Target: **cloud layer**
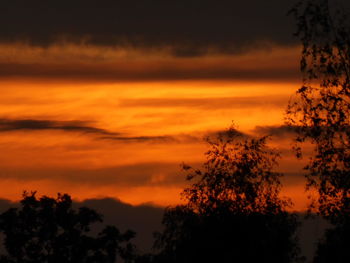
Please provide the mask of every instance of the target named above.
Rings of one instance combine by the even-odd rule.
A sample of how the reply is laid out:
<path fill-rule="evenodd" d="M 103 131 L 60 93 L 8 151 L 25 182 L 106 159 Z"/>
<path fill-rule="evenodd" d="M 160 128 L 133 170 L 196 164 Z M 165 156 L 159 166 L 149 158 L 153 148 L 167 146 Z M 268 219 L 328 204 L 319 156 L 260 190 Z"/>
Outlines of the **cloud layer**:
<path fill-rule="evenodd" d="M 20 0 L 2 1 L 0 11 L 0 41 L 4 42 L 23 41 L 36 45 L 46 46 L 61 41 L 65 42 L 88 43 L 99 45 L 129 46 L 148 49 L 161 48 L 169 48 L 175 56 L 196 56 L 212 50 L 223 53 L 240 53 L 264 43 L 270 42 L 283 45 L 289 45 L 295 43 L 292 37 L 293 27 L 292 18 L 285 16 L 294 3 L 294 0 L 271 0 L 267 2 L 258 0 L 238 1 L 225 0 L 218 2 L 214 0 L 181 0 L 177 1 L 149 0 L 136 0 L 122 1 L 104 0 L 100 1 L 92 0 L 77 0 L 73 2 L 68 0 L 43 2 L 39 0 L 28 1 Z"/>
<path fill-rule="evenodd" d="M 131 142 L 156 142 L 175 141 L 175 138 L 171 136 L 162 135 L 156 136 L 127 136 L 120 133 L 113 132 L 103 129 L 91 126 L 88 125 L 88 122 L 80 121 L 60 121 L 48 120 L 26 119 L 8 119 L 0 118 L 0 132 L 30 131 L 34 131 L 55 130 L 66 132 L 75 132 L 85 134 L 90 134 L 97 135 L 98 139 L 118 141 Z"/>
<path fill-rule="evenodd" d="M 180 80 L 230 80 L 255 82 L 260 81 L 278 82 L 285 81 L 294 81 L 299 79 L 298 64 L 299 48 L 277 48 L 267 51 L 256 51 L 245 55 L 229 56 L 209 56 L 198 58 L 173 58 L 164 53 L 155 54 L 148 56 L 146 52 L 133 54 L 126 49 L 123 54 L 114 53 L 109 50 L 105 51 L 102 47 L 93 49 L 82 46 L 71 47 L 77 51 L 72 52 L 69 47 L 62 46 L 58 48 L 40 49 L 31 48 L 27 46 L 15 45 L 11 48 L 0 45 L 0 79 L 28 78 L 66 80 L 70 81 L 75 80 L 94 82 L 109 82 L 126 81 L 130 82 Z M 57 61 L 57 57 L 63 58 Z M 98 52 L 102 54 L 100 58 Z"/>
<path fill-rule="evenodd" d="M 233 108 L 247 108 L 263 106 L 267 106 L 281 108 L 285 107 L 285 102 L 288 98 L 288 96 L 279 96 L 261 96 L 239 97 L 206 98 L 167 98 L 163 99 L 159 98 L 133 99 L 127 99 L 121 100 L 119 105 L 123 107 L 138 107 L 161 108 L 177 107 L 192 108 L 196 108 L 209 110 Z"/>

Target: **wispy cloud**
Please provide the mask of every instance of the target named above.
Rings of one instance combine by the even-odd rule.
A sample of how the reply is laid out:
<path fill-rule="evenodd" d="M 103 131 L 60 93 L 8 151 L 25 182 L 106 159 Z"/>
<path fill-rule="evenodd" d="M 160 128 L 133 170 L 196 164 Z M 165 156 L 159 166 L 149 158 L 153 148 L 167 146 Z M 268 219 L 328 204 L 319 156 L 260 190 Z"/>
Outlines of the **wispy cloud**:
<path fill-rule="evenodd" d="M 117 132 L 109 131 L 105 129 L 99 128 L 90 125 L 89 126 L 90 122 L 82 121 L 61 121 L 49 120 L 27 119 L 10 119 L 0 118 L 0 132 L 9 132 L 24 131 L 28 132 L 41 131 L 48 130 L 46 131 L 55 130 L 65 132 L 72 132 L 86 134 L 90 134 L 94 135 L 96 139 L 105 140 L 110 140 L 112 141 L 129 143 L 136 142 L 143 142 L 162 143 L 171 142 L 176 143 L 186 141 L 196 141 L 199 139 L 197 137 L 190 135 L 153 135 L 155 136 L 143 135 L 138 136 L 128 135 Z"/>
<path fill-rule="evenodd" d="M 147 185 L 148 186 L 180 186 L 186 183 L 185 177 L 181 170 L 180 163 L 166 163 L 152 162 L 150 163 L 137 163 L 130 165 L 123 165 L 112 167 L 95 169 L 73 168 L 60 168 L 52 170 L 46 168 L 16 169 L 7 169 L 3 167 L 0 173 L 0 179 L 6 179 L 17 180 L 20 182 L 25 182 L 39 180 L 46 180 L 50 175 L 50 180 L 55 181 L 59 181 L 63 180 L 73 185 L 98 186 L 114 185 L 120 187 L 139 187 Z"/>
<path fill-rule="evenodd" d="M 284 107 L 287 100 L 288 100 L 289 96 L 283 95 L 279 96 L 262 96 L 240 97 L 233 97 L 211 98 L 153 98 L 131 99 L 124 99 L 119 101 L 119 106 L 126 107 L 148 107 L 155 108 L 162 107 L 166 108 L 170 107 L 177 107 L 200 108 L 210 109 L 235 108 L 246 108 L 266 106 L 279 107 Z"/>
<path fill-rule="evenodd" d="M 289 60 L 288 65 L 285 64 L 285 58 L 282 56 L 274 60 L 259 64 L 259 60 L 263 60 L 264 54 L 253 62 L 248 58 L 237 59 L 228 57 L 227 59 L 213 58 L 206 60 L 199 61 L 199 59 L 143 59 L 136 60 L 120 59 L 110 63 L 98 62 L 80 63 L 76 63 L 68 61 L 64 61 L 59 63 L 49 62 L 31 63 L 13 62 L 2 62 L 0 56 L 0 78 L 35 78 L 83 81 L 109 82 L 118 81 L 124 82 L 137 81 L 192 80 L 240 80 L 259 81 L 263 80 L 268 81 L 295 81 L 299 79 L 298 64 L 297 54 Z M 251 63 L 251 65 L 241 65 L 246 63 Z"/>
<path fill-rule="evenodd" d="M 118 141 L 127 142 L 165 142 L 175 142 L 177 141 L 175 137 L 173 136 L 168 136 L 164 135 L 166 136 L 129 136 L 131 137 L 123 136 L 107 136 L 99 137 L 99 139 L 108 140 Z"/>
<path fill-rule="evenodd" d="M 254 130 L 252 131 L 254 134 L 265 135 L 269 135 L 274 136 L 280 138 L 290 138 L 293 136 L 295 136 L 296 132 L 298 129 L 298 127 L 294 126 L 281 125 L 277 125 L 275 126 L 256 126 Z"/>
<path fill-rule="evenodd" d="M 6 119 L 2 118 L 0 121 L 0 132 L 23 131 L 27 131 L 50 130 L 59 130 L 69 132 L 92 133 L 102 135 L 108 135 L 110 136 L 117 135 L 117 133 L 112 132 L 102 129 L 90 126 L 88 126 L 86 122 L 82 121 L 59 121 L 47 120 L 25 119 Z"/>

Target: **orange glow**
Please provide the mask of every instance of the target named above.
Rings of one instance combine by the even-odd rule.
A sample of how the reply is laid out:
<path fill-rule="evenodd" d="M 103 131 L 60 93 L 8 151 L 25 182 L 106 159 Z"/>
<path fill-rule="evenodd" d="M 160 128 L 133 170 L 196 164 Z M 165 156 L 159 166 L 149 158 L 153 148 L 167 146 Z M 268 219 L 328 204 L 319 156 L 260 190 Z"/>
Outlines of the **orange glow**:
<path fill-rule="evenodd" d="M 115 197 L 132 204 L 151 203 L 164 206 L 180 202 L 179 194 L 186 184 L 179 166 L 183 161 L 193 166 L 202 163 L 207 146 L 203 140 L 205 136 L 227 128 L 233 120 L 241 131 L 249 133 L 257 126 L 272 126 L 282 124 L 284 110 L 290 95 L 298 88 L 298 82 L 288 77 L 282 79 L 274 75 L 274 70 L 288 70 L 296 65 L 297 48 L 283 49 L 275 48 L 269 52 L 263 51 L 228 57 L 213 55 L 195 58 L 173 58 L 165 51 L 149 54 L 133 50 L 118 50 L 72 46 L 53 46 L 47 49 L 39 48 L 30 48 L 24 45 L 0 45 L 0 61 L 8 65 L 9 75 L 0 75 L 0 144 L 3 149 L 0 154 L 0 181 L 3 190 L 0 197 L 18 201 L 23 190 L 38 190 L 40 194 L 54 195 L 58 192 L 67 192 L 77 199 L 104 197 Z M 305 199 L 301 180 L 285 187 L 282 193 L 293 198 L 297 209 L 303 209 Z M 294 167 L 291 157 L 282 167 L 287 173 Z M 276 147 L 289 148 L 284 141 L 275 143 Z M 250 77 L 250 71 L 258 72 L 260 77 Z M 233 76 L 247 73 L 244 80 Z M 272 72 L 267 78 L 263 77 L 264 72 Z"/>

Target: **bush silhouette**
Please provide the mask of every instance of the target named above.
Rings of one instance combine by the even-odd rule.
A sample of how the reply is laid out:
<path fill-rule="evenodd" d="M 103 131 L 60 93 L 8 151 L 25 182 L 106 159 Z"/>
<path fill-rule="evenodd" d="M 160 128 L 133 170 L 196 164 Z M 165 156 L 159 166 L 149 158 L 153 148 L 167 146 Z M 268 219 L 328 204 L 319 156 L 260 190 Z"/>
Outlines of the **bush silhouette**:
<path fill-rule="evenodd" d="M 109 263 L 116 262 L 118 256 L 124 260 L 131 263 L 134 247 L 129 241 L 135 235 L 131 230 L 121 234 L 115 226 L 107 226 L 96 236 L 90 235 L 91 227 L 92 223 L 102 222 L 102 216 L 95 211 L 86 207 L 82 207 L 76 212 L 72 207 L 72 201 L 69 195 L 65 194 L 64 195 L 58 194 L 57 198 L 43 197 L 37 199 L 35 191 L 32 194 L 24 193 L 20 208 L 12 208 L 8 210 L 0 215 L 0 231 L 5 235 L 4 242 L 7 254 L 1 256 L 0 261 L 6 263 L 52 262 L 91 263 L 89 262 Z"/>
<path fill-rule="evenodd" d="M 158 233 L 155 245 L 161 252 L 155 257 L 155 262 L 262 262 L 291 262 L 295 260 L 299 260 L 295 234 L 298 224 L 296 216 L 287 212 L 286 208 L 291 202 L 279 198 L 281 174 L 274 172 L 273 169 L 277 163 L 278 154 L 266 146 L 266 137 L 255 139 L 242 138 L 232 127 L 226 134 L 221 136 L 215 141 L 209 141 L 210 149 L 207 153 L 207 159 L 202 170 L 196 170 L 184 164 L 184 169 L 188 171 L 187 179 L 195 182 L 183 191 L 183 197 L 187 204 L 168 208 L 164 214 L 163 223 L 165 228 L 162 233 Z"/>

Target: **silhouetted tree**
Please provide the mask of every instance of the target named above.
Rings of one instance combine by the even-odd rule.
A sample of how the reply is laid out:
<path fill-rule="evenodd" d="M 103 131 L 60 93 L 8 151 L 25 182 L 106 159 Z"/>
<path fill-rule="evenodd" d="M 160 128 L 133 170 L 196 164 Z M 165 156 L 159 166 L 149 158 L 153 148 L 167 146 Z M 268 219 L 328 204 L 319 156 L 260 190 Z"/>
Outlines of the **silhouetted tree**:
<path fill-rule="evenodd" d="M 307 172 L 308 186 L 316 189 L 319 195 L 317 207 L 320 214 L 333 222 L 341 219 L 342 213 L 350 209 L 350 128 L 350 34 L 349 27 L 346 27 L 346 15 L 341 13 L 338 9 L 332 13 L 327 0 L 314 0 L 302 2 L 292 10 L 298 21 L 298 30 L 297 34 L 301 39 L 303 46 L 301 62 L 301 70 L 303 74 L 303 85 L 297 92 L 297 96 L 289 105 L 287 113 L 288 124 L 299 126 L 297 141 L 301 143 L 309 140 L 313 146 L 314 154 L 305 168 Z M 300 144 L 296 148 L 298 157 L 302 154 Z"/>
<path fill-rule="evenodd" d="M 115 226 L 106 226 L 97 236 L 89 235 L 92 223 L 102 222 L 102 216 L 95 211 L 86 207 L 82 207 L 77 211 L 72 208 L 72 201 L 69 195 L 65 194 L 64 195 L 58 194 L 58 198 L 52 198 L 44 196 L 40 198 L 36 198 L 35 192 L 30 194 L 24 193 L 20 208 L 11 208 L 0 215 L 0 230 L 4 235 L 4 244 L 7 254 L 1 256 L 0 262 L 5 263 L 27 263 L 31 262 L 42 263 L 68 262 L 75 263 L 90 263 L 116 262 L 117 256 L 121 258 L 126 262 L 131 262 L 133 258 L 133 254 L 134 246 L 128 241 L 135 235 L 131 230 L 121 234 Z"/>
<path fill-rule="evenodd" d="M 266 146 L 266 137 L 255 139 L 245 139 L 232 128 L 225 135 L 220 137 L 215 141 L 210 141 L 210 150 L 206 153 L 207 159 L 202 168 L 197 170 L 186 165 L 182 167 L 189 173 L 186 180 L 195 181 L 192 185 L 184 190 L 183 194 L 186 204 L 167 209 L 163 217 L 164 231 L 157 236 L 156 246 L 161 251 L 156 258 L 155 262 L 251 262 L 291 262 L 298 259 L 298 248 L 296 244 L 295 233 L 298 224 L 295 215 L 289 214 L 285 209 L 291 202 L 279 198 L 281 174 L 273 171 L 280 155 Z"/>
<path fill-rule="evenodd" d="M 350 192 L 350 46 L 350 30 L 348 17 L 343 8 L 327 0 L 309 0 L 302 1 L 292 9 L 298 23 L 298 30 L 297 35 L 302 42 L 301 70 L 303 74 L 303 85 L 297 92 L 296 97 L 290 102 L 287 112 L 287 124 L 298 127 L 295 147 L 297 156 L 301 157 L 303 145 L 313 148 L 313 154 L 306 168 L 307 188 L 316 190 L 318 195 L 309 207 L 336 226 L 328 231 L 319 245 L 315 262 L 348 262 L 349 258 L 347 248 L 350 244 L 348 236 L 349 232 Z"/>

